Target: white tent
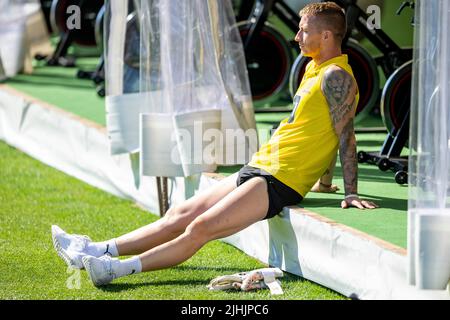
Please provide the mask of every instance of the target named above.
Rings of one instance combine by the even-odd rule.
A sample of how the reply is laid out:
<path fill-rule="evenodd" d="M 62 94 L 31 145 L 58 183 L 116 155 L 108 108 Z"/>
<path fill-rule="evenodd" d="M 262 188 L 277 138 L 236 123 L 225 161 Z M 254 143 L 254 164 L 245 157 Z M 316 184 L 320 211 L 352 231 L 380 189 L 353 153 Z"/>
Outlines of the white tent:
<path fill-rule="evenodd" d="M 422 0 L 416 2 L 416 19 L 414 65 L 412 94 L 409 175 L 410 185 L 408 219 L 409 282 L 421 289 L 445 289 L 450 278 L 450 88 L 450 2 L 446 0 Z"/>
<path fill-rule="evenodd" d="M 242 43 L 235 22 L 230 0 L 196 0 L 182 1 L 160 0 L 116 0 L 107 2 L 105 31 L 107 108 L 107 128 L 110 140 L 112 154 L 131 153 L 141 176 L 185 177 L 202 172 L 213 172 L 218 165 L 245 164 L 258 147 L 257 136 L 250 90 Z"/>

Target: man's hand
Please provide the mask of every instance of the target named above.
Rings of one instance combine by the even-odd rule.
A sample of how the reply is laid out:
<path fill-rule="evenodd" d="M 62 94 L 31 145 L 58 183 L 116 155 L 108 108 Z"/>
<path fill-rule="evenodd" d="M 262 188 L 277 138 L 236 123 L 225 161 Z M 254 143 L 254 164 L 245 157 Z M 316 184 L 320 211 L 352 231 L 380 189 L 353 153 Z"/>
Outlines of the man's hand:
<path fill-rule="evenodd" d="M 358 196 L 351 196 L 353 197 L 348 197 L 344 199 L 341 203 L 341 208 L 345 209 L 352 206 L 356 207 L 360 209 L 372 209 L 380 207 L 374 203 L 370 201 L 365 200 L 361 200 Z"/>
<path fill-rule="evenodd" d="M 313 187 L 312 186 L 311 192 L 324 193 L 334 193 L 339 190 L 340 190 L 338 186 L 333 184 L 331 184 L 327 185 L 320 182 L 320 180 L 318 180 Z"/>

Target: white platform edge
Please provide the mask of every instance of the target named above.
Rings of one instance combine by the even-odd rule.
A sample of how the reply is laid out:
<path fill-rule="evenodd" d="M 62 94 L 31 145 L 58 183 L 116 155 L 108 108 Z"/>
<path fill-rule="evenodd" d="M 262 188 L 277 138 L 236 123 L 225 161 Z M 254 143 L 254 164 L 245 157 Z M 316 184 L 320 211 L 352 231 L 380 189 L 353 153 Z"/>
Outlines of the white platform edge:
<path fill-rule="evenodd" d="M 223 240 L 262 262 L 313 281 L 347 296 L 362 299 L 450 299 L 450 290 L 424 291 L 408 285 L 406 272 L 407 264 L 406 251 L 403 249 L 298 207 L 285 208 L 282 216 L 257 223 L 234 235 Z M 159 212 L 155 179 L 150 177 L 143 177 L 139 190 L 135 186 L 129 156 L 110 156 L 106 130 L 101 126 L 26 95 L 13 89 L 6 85 L 0 85 L 0 139 L 44 163 L 114 195 L 131 200 L 153 212 Z M 203 174 L 188 179 L 178 178 L 174 179 L 171 194 L 171 203 L 176 204 L 219 181 L 222 176 L 215 174 Z"/>

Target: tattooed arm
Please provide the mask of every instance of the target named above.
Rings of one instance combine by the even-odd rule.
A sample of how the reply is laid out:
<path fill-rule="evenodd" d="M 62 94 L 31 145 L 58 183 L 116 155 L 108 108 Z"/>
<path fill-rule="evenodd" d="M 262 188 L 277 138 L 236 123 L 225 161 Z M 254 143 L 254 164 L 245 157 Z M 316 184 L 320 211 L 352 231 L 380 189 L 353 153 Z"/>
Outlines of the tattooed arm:
<path fill-rule="evenodd" d="M 357 192 L 357 170 L 356 141 L 354 132 L 353 121 L 356 99 L 357 86 L 352 76 L 342 69 L 336 66 L 330 66 L 325 72 L 321 87 L 328 104 L 333 125 L 340 142 L 340 146 L 339 151 L 344 180 L 345 198 L 341 204 L 342 208 L 346 208 L 349 206 L 355 206 L 361 209 L 378 207 L 374 203 L 359 199 Z"/>

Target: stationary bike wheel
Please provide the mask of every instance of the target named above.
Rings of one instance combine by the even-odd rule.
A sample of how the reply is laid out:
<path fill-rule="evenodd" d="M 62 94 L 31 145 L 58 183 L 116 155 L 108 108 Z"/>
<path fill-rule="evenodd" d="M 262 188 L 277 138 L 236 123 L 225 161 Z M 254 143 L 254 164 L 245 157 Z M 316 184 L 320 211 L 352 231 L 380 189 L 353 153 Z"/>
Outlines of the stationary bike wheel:
<path fill-rule="evenodd" d="M 73 42 L 83 46 L 93 47 L 97 45 L 95 34 L 95 24 L 97 15 L 105 2 L 102 0 L 85 0 L 81 9 L 80 29 L 71 30 L 73 37 Z M 67 13 L 67 9 L 72 5 L 79 6 L 81 0 L 53 0 L 51 8 L 50 17 L 53 30 L 58 30 L 61 32 L 65 32 L 69 31 L 67 24 L 68 19 L 74 19 L 72 10 Z"/>
<path fill-rule="evenodd" d="M 398 130 L 401 126 L 410 107 L 411 99 L 412 62 L 411 60 L 398 68 L 388 79 L 383 89 L 380 106 L 382 119 L 390 134 L 394 128 Z M 405 120 L 409 122 L 409 119 Z"/>
<path fill-rule="evenodd" d="M 376 63 L 369 53 L 354 40 L 350 38 L 342 48 L 342 53 L 348 55 L 349 64 L 352 68 L 359 90 L 359 100 L 356 112 L 355 123 L 356 123 L 365 117 L 376 104 L 380 93 L 379 80 L 379 74 Z M 291 96 L 294 97 L 304 75 L 307 63 L 312 59 L 300 54 L 295 61 L 291 70 L 289 84 Z"/>
<path fill-rule="evenodd" d="M 246 50 L 245 54 L 252 96 L 255 107 L 259 107 L 264 105 L 279 98 L 279 97 L 287 87 L 289 76 L 289 72 L 293 61 L 292 50 L 289 44 L 281 34 L 267 23 L 266 23 L 259 34 L 252 41 L 250 47 Z M 237 23 L 242 40 L 245 41 L 252 24 L 247 21 Z"/>

